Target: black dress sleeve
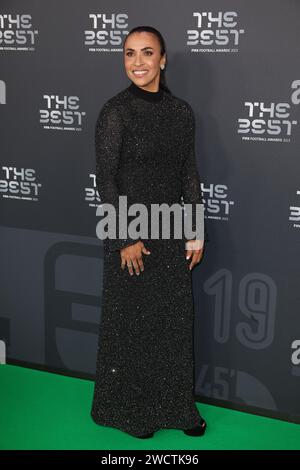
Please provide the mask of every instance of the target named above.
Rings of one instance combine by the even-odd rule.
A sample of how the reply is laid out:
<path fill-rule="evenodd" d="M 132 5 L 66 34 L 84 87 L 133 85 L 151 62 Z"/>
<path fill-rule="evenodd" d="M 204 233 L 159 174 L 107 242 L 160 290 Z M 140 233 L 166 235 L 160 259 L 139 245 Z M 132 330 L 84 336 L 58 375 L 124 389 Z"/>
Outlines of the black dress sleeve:
<path fill-rule="evenodd" d="M 181 191 L 184 204 L 191 204 L 192 210 L 192 228 L 194 232 L 196 229 L 196 204 L 203 204 L 200 179 L 196 163 L 195 148 L 195 117 L 194 112 L 191 106 L 187 103 L 188 117 L 188 128 L 185 143 L 184 151 L 186 152 L 183 164 L 181 181 L 182 183 L 182 191 Z M 204 224 L 204 240 L 209 241 L 205 222 Z"/>
<path fill-rule="evenodd" d="M 96 186 L 100 197 L 101 203 L 107 203 L 111 204 L 115 207 L 116 215 L 116 239 L 109 238 L 105 239 L 107 242 L 108 250 L 111 251 L 119 250 L 127 246 L 137 243 L 138 239 L 130 239 L 132 238 L 123 239 L 119 238 L 118 228 L 119 212 L 119 193 L 116 178 L 118 170 L 122 147 L 123 131 L 123 123 L 118 108 L 106 102 L 99 113 L 96 123 L 95 130 L 96 171 Z"/>

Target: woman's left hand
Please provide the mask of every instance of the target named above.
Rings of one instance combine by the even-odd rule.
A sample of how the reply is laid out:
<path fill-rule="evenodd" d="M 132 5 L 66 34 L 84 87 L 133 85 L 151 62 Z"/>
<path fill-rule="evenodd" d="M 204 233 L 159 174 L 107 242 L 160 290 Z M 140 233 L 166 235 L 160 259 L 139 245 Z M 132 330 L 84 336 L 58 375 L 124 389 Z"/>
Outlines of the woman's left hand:
<path fill-rule="evenodd" d="M 186 254 L 186 259 L 190 259 L 191 255 L 193 257 L 189 266 L 190 271 L 195 265 L 199 263 L 202 257 L 203 253 L 204 240 L 190 240 L 185 243 Z"/>

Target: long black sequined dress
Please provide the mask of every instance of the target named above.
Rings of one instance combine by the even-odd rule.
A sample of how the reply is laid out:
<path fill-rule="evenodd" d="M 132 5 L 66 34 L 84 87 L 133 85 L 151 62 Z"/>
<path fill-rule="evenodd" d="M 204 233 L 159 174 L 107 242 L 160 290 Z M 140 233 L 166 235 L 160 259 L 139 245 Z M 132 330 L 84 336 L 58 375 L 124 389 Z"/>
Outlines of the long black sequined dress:
<path fill-rule="evenodd" d="M 138 241 L 133 239 L 107 239 L 103 240 L 104 254 L 102 305 L 94 391 L 91 412 L 92 419 L 99 425 L 115 427 L 132 435 L 141 435 L 164 428 L 188 429 L 200 424 L 200 416 L 194 401 L 193 315 L 194 317 L 191 272 L 188 268 L 191 260 L 185 260 L 185 238 L 154 239 L 140 237 L 151 255 L 143 255 L 144 271 L 139 275 L 130 276 L 127 266 L 121 270 L 120 249 Z M 132 82 L 129 86 L 108 100 L 101 109 L 96 123 L 95 134 L 96 158 L 96 185 L 102 202 L 109 202 L 118 209 L 119 195 L 127 195 L 128 206 L 139 201 L 149 207 L 153 203 L 175 203 L 182 202 L 195 204 L 202 202 L 200 183 L 196 165 L 194 149 L 195 117 L 192 108 L 188 103 L 161 88 L 156 92 L 145 91 Z"/>

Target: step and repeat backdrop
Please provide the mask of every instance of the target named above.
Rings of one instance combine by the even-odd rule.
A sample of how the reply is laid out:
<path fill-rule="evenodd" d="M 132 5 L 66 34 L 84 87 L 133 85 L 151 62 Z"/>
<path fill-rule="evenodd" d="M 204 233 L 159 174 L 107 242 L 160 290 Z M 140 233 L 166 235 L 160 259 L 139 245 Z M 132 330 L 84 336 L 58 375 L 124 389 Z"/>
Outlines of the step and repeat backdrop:
<path fill-rule="evenodd" d="M 202 261 L 193 271 L 195 315 L 195 398 L 200 401 L 293 421 L 300 422 L 300 132 L 300 79 L 299 60 L 300 2 L 296 0 L 214 0 L 178 2 L 153 0 L 147 3 L 135 1 L 74 1 L 2 0 L 0 7 L 0 89 L 1 145 L 0 208 L 1 212 L 0 339 L 1 361 L 93 379 L 95 373 L 98 331 L 101 314 L 103 247 L 96 235 L 96 208 L 100 204 L 95 182 L 94 130 L 97 116 L 104 102 L 130 84 L 124 68 L 122 43 L 129 30 L 138 25 L 152 25 L 162 33 L 167 45 L 166 82 L 172 93 L 192 104 L 196 118 L 196 155 L 205 206 L 205 220 L 209 238 Z"/>

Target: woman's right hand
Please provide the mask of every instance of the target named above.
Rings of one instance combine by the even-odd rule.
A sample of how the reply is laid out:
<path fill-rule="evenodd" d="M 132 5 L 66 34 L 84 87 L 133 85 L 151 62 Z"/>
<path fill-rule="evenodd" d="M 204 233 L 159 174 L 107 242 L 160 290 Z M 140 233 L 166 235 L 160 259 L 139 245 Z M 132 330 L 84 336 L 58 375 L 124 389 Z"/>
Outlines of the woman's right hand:
<path fill-rule="evenodd" d="M 142 257 L 142 253 L 148 255 L 152 253 L 148 250 L 147 250 L 142 241 L 138 241 L 138 242 L 131 245 L 120 250 L 121 260 L 122 260 L 121 265 L 121 269 L 125 269 L 126 264 L 130 275 L 134 274 L 133 270 L 133 266 L 137 275 L 140 275 L 140 270 L 144 272 L 144 266 Z"/>

